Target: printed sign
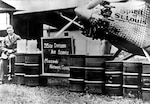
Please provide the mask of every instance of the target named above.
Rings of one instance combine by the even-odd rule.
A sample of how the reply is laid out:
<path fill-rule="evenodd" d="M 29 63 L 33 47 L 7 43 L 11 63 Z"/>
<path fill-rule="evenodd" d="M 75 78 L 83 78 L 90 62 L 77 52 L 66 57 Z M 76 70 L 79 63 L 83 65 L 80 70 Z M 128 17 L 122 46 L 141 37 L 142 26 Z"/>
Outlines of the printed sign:
<path fill-rule="evenodd" d="M 74 53 L 73 43 L 73 39 L 71 38 L 53 38 L 55 39 L 49 38 L 43 38 L 41 39 L 42 49 L 42 59 L 43 73 L 58 73 L 69 74 L 70 58 L 69 58 L 70 56 L 69 55 Z"/>

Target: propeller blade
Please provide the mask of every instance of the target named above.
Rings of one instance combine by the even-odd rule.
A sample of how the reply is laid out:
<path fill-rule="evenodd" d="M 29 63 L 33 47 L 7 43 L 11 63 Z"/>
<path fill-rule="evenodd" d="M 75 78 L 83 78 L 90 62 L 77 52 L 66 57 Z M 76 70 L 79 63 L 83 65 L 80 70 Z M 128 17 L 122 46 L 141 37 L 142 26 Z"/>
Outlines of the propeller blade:
<path fill-rule="evenodd" d="M 73 20 L 65 16 L 61 13 L 60 12 L 60 16 L 69 21 L 71 21 Z M 73 21 L 73 23 L 81 28 L 85 28 L 77 22 L 75 21 Z"/>
<path fill-rule="evenodd" d="M 77 15 L 75 18 L 62 28 L 54 37 L 57 37 L 58 36 L 70 26 L 78 17 Z"/>

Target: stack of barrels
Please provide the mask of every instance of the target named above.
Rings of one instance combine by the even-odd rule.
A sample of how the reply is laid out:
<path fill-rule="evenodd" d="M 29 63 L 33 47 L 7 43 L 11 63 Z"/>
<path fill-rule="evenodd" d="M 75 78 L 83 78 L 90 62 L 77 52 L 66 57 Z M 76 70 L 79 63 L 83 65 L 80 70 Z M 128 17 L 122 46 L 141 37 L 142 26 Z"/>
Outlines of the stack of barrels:
<path fill-rule="evenodd" d="M 40 75 L 39 77 L 40 73 L 40 60 L 41 54 L 37 53 L 33 53 L 31 54 L 26 54 L 25 59 L 25 65 L 24 63 L 25 69 L 25 84 L 29 86 L 38 86 L 39 84 L 39 79 Z"/>
<path fill-rule="evenodd" d="M 105 82 L 105 78 L 104 67 L 104 63 L 107 58 L 107 56 L 85 56 L 85 82 L 84 80 L 85 84 L 85 90 L 88 94 L 89 93 L 104 94 Z"/>
<path fill-rule="evenodd" d="M 130 61 L 126 62 L 128 61 L 124 62 L 123 71 L 123 92 L 124 96 L 134 98 L 141 98 L 141 77 L 142 67 L 142 63 L 140 62 Z"/>
<path fill-rule="evenodd" d="M 123 82 L 122 84 L 123 78 L 122 76 L 123 72 L 123 62 L 119 61 L 106 61 L 105 64 L 105 94 L 109 96 L 122 96 L 123 94 L 123 90 L 122 86 Z"/>
<path fill-rule="evenodd" d="M 112 61 L 106 61 L 105 64 L 105 94 L 107 95 L 114 96 L 112 95 L 121 96 L 132 98 L 139 98 L 144 100 L 145 101 L 150 100 L 149 95 L 150 97 L 150 63 L 145 62 L 145 63 L 134 61 L 126 61 L 122 62 Z"/>
<path fill-rule="evenodd" d="M 83 55 L 70 55 L 70 60 L 71 58 L 70 62 L 71 60 L 70 69 L 70 79 L 69 77 L 70 85 L 70 91 L 83 92 L 84 92 L 85 85 L 84 82 L 85 72 L 84 68 L 85 62 L 85 56 Z"/>
<path fill-rule="evenodd" d="M 14 75 L 15 73 L 14 80 L 15 78 L 14 82 L 15 81 L 14 83 L 16 84 L 25 85 L 25 77 L 24 79 L 25 74 L 25 70 L 24 66 L 25 62 L 25 54 L 23 53 L 17 53 L 16 56 L 15 60 L 15 64 Z"/>
<path fill-rule="evenodd" d="M 17 55 L 16 53 L 15 64 L 15 83 L 18 84 L 30 86 L 35 86 L 39 85 L 39 81 L 40 69 L 41 67 L 40 62 L 41 54 L 37 53 L 31 54 L 25 53 L 27 54 L 18 53 Z"/>
<path fill-rule="evenodd" d="M 70 85 L 70 91 L 83 92 L 93 93 L 100 94 L 104 94 L 105 82 L 105 73 L 104 62 L 107 60 L 111 60 L 112 56 L 107 55 L 105 56 L 101 56 L 79 55 L 70 55 L 71 62 L 70 71 L 70 79 L 69 77 Z"/>
<path fill-rule="evenodd" d="M 100 94 L 104 94 L 110 96 L 121 96 L 133 98 L 141 98 L 144 100 L 150 100 L 149 95 L 150 97 L 150 63 L 145 63 L 134 61 L 114 61 L 104 56 L 88 56 L 76 55 L 72 55 L 71 58 L 70 76 L 69 80 L 70 82 L 70 91 L 76 91 L 92 93 Z"/>

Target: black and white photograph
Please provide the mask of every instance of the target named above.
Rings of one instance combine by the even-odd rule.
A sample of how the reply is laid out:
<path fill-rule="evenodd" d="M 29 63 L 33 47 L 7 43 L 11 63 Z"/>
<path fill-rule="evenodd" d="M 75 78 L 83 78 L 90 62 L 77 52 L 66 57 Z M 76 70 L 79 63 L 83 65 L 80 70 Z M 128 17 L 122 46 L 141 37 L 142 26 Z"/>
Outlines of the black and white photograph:
<path fill-rule="evenodd" d="M 150 104 L 150 0 L 0 0 L 0 104 Z"/>

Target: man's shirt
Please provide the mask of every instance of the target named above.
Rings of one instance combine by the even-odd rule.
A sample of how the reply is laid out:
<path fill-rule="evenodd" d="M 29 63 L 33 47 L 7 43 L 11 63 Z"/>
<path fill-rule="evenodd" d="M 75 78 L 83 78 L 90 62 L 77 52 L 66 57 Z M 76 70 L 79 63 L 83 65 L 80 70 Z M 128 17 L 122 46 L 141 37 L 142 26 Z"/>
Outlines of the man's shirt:
<path fill-rule="evenodd" d="M 6 36 L 2 42 L 2 50 L 5 51 L 7 49 L 11 49 L 15 50 L 17 47 L 17 40 L 20 40 L 22 38 L 18 35 L 17 35 L 14 33 L 11 37 L 8 35 Z"/>

